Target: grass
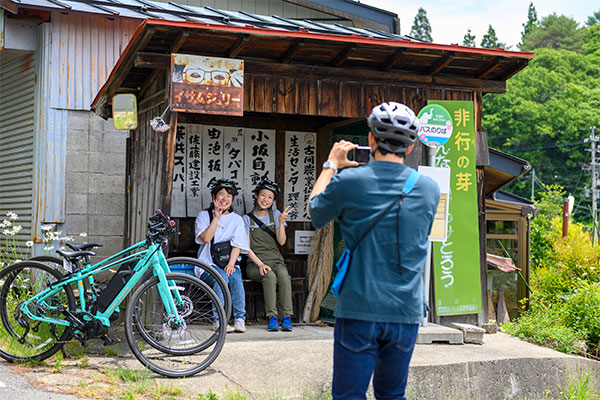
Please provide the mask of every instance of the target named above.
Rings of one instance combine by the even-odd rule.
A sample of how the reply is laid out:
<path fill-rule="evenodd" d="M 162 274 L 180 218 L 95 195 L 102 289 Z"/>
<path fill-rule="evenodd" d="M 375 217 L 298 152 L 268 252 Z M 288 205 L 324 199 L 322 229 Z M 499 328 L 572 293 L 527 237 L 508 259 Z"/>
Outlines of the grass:
<path fill-rule="evenodd" d="M 592 373 L 590 371 L 578 369 L 574 374 L 567 374 L 567 385 L 560 388 L 563 399 L 568 400 L 596 400 L 600 399 L 600 389 L 598 380 L 598 376 L 600 372 Z"/>

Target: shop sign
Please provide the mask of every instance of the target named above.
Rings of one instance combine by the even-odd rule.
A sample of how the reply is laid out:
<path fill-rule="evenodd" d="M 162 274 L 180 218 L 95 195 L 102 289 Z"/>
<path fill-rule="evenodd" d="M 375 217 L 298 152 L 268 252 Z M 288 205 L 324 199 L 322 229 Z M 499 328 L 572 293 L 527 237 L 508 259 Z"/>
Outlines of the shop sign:
<path fill-rule="evenodd" d="M 170 102 L 172 111 L 211 114 L 243 116 L 243 80 L 244 60 L 239 60 L 172 53 L 171 58 L 171 79 Z"/>
<path fill-rule="evenodd" d="M 420 125 L 418 136 L 422 143 L 428 146 L 437 148 L 445 144 L 451 137 L 453 129 L 453 125 L 451 117 L 448 111 L 443 106 L 436 104 L 429 104 L 422 109 L 418 114 Z"/>
<path fill-rule="evenodd" d="M 449 112 L 452 119 L 452 136 L 448 142 L 440 148 L 435 157 L 435 167 L 450 168 L 448 228 L 446 241 L 433 243 L 435 299 L 436 312 L 438 316 L 469 314 L 478 314 L 481 310 L 480 261 L 476 167 L 475 152 L 474 102 L 433 100 L 428 102 L 441 105 Z"/>
<path fill-rule="evenodd" d="M 309 254 L 315 234 L 315 231 L 305 230 L 295 230 L 294 252 L 296 255 L 301 254 Z"/>
<path fill-rule="evenodd" d="M 288 207 L 293 208 L 289 215 L 288 221 L 293 222 L 306 221 L 310 221 L 306 209 L 307 202 L 315 181 L 316 149 L 316 133 L 312 132 L 297 132 L 287 131 L 285 137 L 285 165 L 284 188 L 284 210 Z"/>
<path fill-rule="evenodd" d="M 250 212 L 254 207 L 253 191 L 257 184 L 263 179 L 275 180 L 274 172 L 275 170 L 275 150 L 276 146 L 274 130 L 255 129 L 244 128 L 245 142 L 245 159 L 244 170 L 243 185 L 246 210 Z"/>

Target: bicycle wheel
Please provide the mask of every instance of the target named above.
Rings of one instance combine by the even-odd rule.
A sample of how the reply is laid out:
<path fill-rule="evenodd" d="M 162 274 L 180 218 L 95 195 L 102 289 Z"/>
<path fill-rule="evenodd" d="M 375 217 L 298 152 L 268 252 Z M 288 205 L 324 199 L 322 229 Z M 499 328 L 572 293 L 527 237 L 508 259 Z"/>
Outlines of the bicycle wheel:
<path fill-rule="evenodd" d="M 141 363 L 154 372 L 170 377 L 186 377 L 191 376 L 205 369 L 217 358 L 224 344 L 226 332 L 226 324 L 219 324 L 217 330 L 213 332 L 213 307 L 220 321 L 224 321 L 224 310 L 216 294 L 204 282 L 190 275 L 178 273 L 168 273 L 167 278 L 172 284 L 169 291 L 177 290 L 183 302 L 176 306 L 182 322 L 178 324 L 168 316 L 159 292 L 160 283 L 157 277 L 153 277 L 135 290 L 128 304 L 125 325 L 125 336 L 134 355 Z"/>
<path fill-rule="evenodd" d="M 14 264 L 0 272 L 0 282 L 2 286 L 0 290 L 0 318 L 2 322 L 0 329 L 0 357 L 11 362 L 26 362 L 32 360 L 41 361 L 53 355 L 71 338 L 71 331 L 69 327 L 33 319 L 25 313 L 22 307 L 23 303 L 61 279 L 63 275 L 55 269 L 47 265 L 31 261 L 27 261 Z M 32 303 L 28 307 L 29 313 L 36 317 L 44 317 L 62 320 L 67 320 L 62 311 L 66 306 L 70 310 L 75 310 L 75 299 L 71 286 L 62 286 L 52 294 L 41 301 Z"/>
<path fill-rule="evenodd" d="M 226 316 L 226 321 L 230 320 L 232 313 L 232 301 L 230 292 L 227 284 L 223 278 L 215 268 L 202 262 L 197 259 L 186 257 L 175 257 L 167 260 L 168 266 L 179 265 L 187 265 L 200 268 L 207 272 L 220 288 L 223 294 L 224 302 L 223 306 Z M 215 289 L 211 282 L 204 281 L 210 286 Z"/>

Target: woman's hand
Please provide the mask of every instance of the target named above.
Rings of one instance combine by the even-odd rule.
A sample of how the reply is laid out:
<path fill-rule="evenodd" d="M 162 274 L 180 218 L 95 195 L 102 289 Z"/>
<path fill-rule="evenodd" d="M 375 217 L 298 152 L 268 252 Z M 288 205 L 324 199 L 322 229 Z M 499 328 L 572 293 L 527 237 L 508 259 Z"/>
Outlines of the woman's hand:
<path fill-rule="evenodd" d="M 272 270 L 271 267 L 263 263 L 259 264 L 261 265 L 258 265 L 259 270 L 259 274 L 262 276 L 264 276 L 267 272 Z"/>
<path fill-rule="evenodd" d="M 284 226 L 283 225 L 287 220 L 289 216 L 289 215 L 294 209 L 293 207 L 289 206 L 278 216 L 280 226 Z"/>
<path fill-rule="evenodd" d="M 235 264 L 230 262 L 225 266 L 224 271 L 226 272 L 227 276 L 231 276 L 235 271 Z"/>
<path fill-rule="evenodd" d="M 218 218 L 222 215 L 225 210 L 224 208 L 220 207 L 216 199 L 213 199 L 213 204 L 214 208 L 213 213 L 214 211 L 214 218 Z"/>

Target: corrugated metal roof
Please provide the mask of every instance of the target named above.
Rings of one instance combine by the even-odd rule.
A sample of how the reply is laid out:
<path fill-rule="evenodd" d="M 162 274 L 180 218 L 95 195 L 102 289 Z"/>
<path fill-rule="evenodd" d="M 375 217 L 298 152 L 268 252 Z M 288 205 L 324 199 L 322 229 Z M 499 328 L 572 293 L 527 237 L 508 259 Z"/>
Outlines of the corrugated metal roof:
<path fill-rule="evenodd" d="M 337 24 L 333 25 L 307 20 L 292 20 L 277 16 L 263 16 L 241 11 L 230 11 L 220 10 L 210 7 L 201 7 L 179 4 L 175 2 L 163 3 L 155 1 L 141 0 L 95 0 L 91 1 L 77 0 L 10 0 L 16 9 L 23 8 L 94 14 L 110 17 L 116 17 L 142 19 L 151 18 L 174 22 L 189 21 L 228 26 L 253 27 L 265 29 L 283 30 L 348 36 L 355 35 L 370 38 L 400 40 L 414 40 L 409 37 L 372 29 L 349 27 Z"/>

